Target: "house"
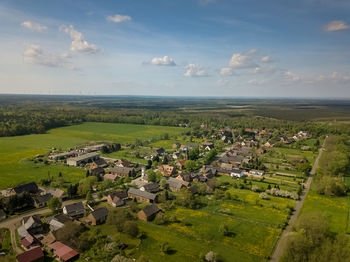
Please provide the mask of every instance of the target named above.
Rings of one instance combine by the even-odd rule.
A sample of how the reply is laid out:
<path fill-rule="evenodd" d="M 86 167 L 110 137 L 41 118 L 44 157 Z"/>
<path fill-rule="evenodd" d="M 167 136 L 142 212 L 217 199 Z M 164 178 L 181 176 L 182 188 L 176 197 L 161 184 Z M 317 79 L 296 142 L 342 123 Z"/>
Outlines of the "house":
<path fill-rule="evenodd" d="M 22 221 L 22 226 L 28 233 L 33 234 L 37 234 L 42 232 L 43 230 L 43 223 L 42 223 L 39 215 L 34 215 L 32 216 L 28 216 L 23 218 Z M 23 237 L 25 237 L 24 235 Z"/>
<path fill-rule="evenodd" d="M 128 161 L 117 161 L 116 163 L 115 161 L 115 166 L 122 167 L 132 167 L 133 165 L 134 164 Z"/>
<path fill-rule="evenodd" d="M 103 168 L 101 167 L 97 167 L 95 168 L 91 168 L 90 170 L 90 174 L 94 176 L 104 175 L 105 172 Z"/>
<path fill-rule="evenodd" d="M 240 178 L 244 176 L 244 174 L 243 170 L 239 169 L 232 169 L 230 173 L 230 176 L 233 177 Z"/>
<path fill-rule="evenodd" d="M 42 247 L 34 247 L 16 256 L 17 261 L 20 262 L 40 262 L 44 261 L 44 254 L 42 249 L 40 248 Z"/>
<path fill-rule="evenodd" d="M 58 198 L 62 200 L 62 199 L 66 198 L 66 195 L 64 191 L 60 189 L 56 189 L 53 193 L 53 197 L 54 197 Z"/>
<path fill-rule="evenodd" d="M 145 191 L 151 193 L 155 193 L 159 191 L 159 184 L 154 182 L 149 182 L 151 183 L 146 184 L 141 187 L 140 188 L 141 191 Z"/>
<path fill-rule="evenodd" d="M 66 152 L 55 154 L 49 156 L 49 159 L 52 160 L 56 161 L 65 159 L 69 157 L 73 157 L 77 155 L 77 152 L 75 151 L 69 151 L 67 152 Z"/>
<path fill-rule="evenodd" d="M 183 181 L 187 182 L 191 182 L 193 181 L 192 174 L 187 172 L 183 172 L 181 173 L 175 178 L 180 180 Z"/>
<path fill-rule="evenodd" d="M 42 207 L 47 206 L 48 201 L 53 197 L 51 194 L 47 193 L 48 194 L 35 196 L 34 195 L 33 199 L 35 207 L 38 208 Z"/>
<path fill-rule="evenodd" d="M 98 167 L 105 168 L 108 166 L 108 165 L 104 159 L 103 158 L 99 158 L 99 159 L 93 161 L 91 165 L 91 169 L 98 168 Z"/>
<path fill-rule="evenodd" d="M 50 231 L 48 234 L 43 237 L 40 241 L 43 246 L 46 247 L 56 241 L 56 237 L 54 233 L 55 232 Z"/>
<path fill-rule="evenodd" d="M 129 197 L 128 196 L 127 192 L 123 191 L 117 191 L 119 192 L 114 192 L 109 194 L 107 197 L 107 202 L 114 207 L 116 207 L 123 206 L 125 204 L 125 200 Z"/>
<path fill-rule="evenodd" d="M 63 208 L 63 212 L 64 214 L 70 216 L 68 217 L 75 218 L 82 217 L 84 215 L 85 211 L 85 209 L 82 202 L 78 202 L 69 205 L 65 205 Z"/>
<path fill-rule="evenodd" d="M 166 151 L 165 150 L 164 148 L 159 148 L 155 150 L 153 154 L 155 156 L 160 156 L 164 155 Z"/>
<path fill-rule="evenodd" d="M 156 202 L 157 196 L 156 194 L 151 193 L 144 191 L 138 190 L 140 189 L 130 188 L 128 191 L 128 197 L 132 199 L 135 199 L 139 201 L 147 202 L 152 203 Z"/>
<path fill-rule="evenodd" d="M 20 240 L 21 245 L 26 249 L 29 249 L 35 246 L 38 246 L 39 244 L 39 242 L 35 237 L 28 233 L 25 237 Z"/>
<path fill-rule="evenodd" d="M 139 219 L 148 222 L 146 221 L 150 221 L 154 219 L 157 213 L 161 211 L 157 205 L 156 204 L 152 204 L 152 205 L 147 206 L 143 209 L 137 213 L 137 215 Z"/>
<path fill-rule="evenodd" d="M 175 163 L 177 164 L 175 164 L 177 169 L 182 170 L 184 167 L 186 162 L 185 158 L 184 160 L 180 160 Z"/>
<path fill-rule="evenodd" d="M 97 225 L 101 224 L 105 222 L 108 215 L 108 209 L 104 207 L 103 207 L 95 210 L 91 213 L 88 215 L 87 219 L 91 225 Z"/>
<path fill-rule="evenodd" d="M 134 168 L 127 167 L 123 167 L 117 166 L 116 167 L 110 168 L 108 170 L 109 173 L 118 177 L 129 177 L 134 176 L 135 172 Z"/>
<path fill-rule="evenodd" d="M 7 216 L 6 215 L 6 214 L 3 209 L 0 209 L 0 221 L 1 221 L 5 220 Z"/>
<path fill-rule="evenodd" d="M 220 166 L 222 169 L 231 170 L 233 167 L 234 166 L 230 163 L 221 163 Z"/>
<path fill-rule="evenodd" d="M 68 246 L 58 241 L 55 242 L 47 246 L 49 247 L 49 248 L 59 260 L 65 262 L 72 261 L 78 258 L 79 257 L 79 253 Z"/>
<path fill-rule="evenodd" d="M 203 141 L 202 146 L 205 150 L 209 150 L 208 151 L 214 148 L 214 143 L 210 141 L 206 142 L 204 142 Z"/>
<path fill-rule="evenodd" d="M 108 180 L 115 181 L 118 179 L 118 175 L 110 174 L 105 174 L 103 177 L 104 180 Z"/>
<path fill-rule="evenodd" d="M 11 190 L 11 195 L 16 195 L 24 193 L 30 193 L 34 194 L 38 193 L 39 190 L 37 184 L 35 182 L 31 182 L 26 184 L 20 185 L 19 185 L 15 187 Z"/>
<path fill-rule="evenodd" d="M 159 172 L 163 175 L 161 176 L 170 176 L 176 173 L 176 171 L 174 167 L 169 165 L 160 165 L 157 170 Z"/>
<path fill-rule="evenodd" d="M 56 231 L 61 228 L 65 226 L 66 223 L 72 221 L 71 218 L 66 215 L 62 214 L 57 214 L 59 215 L 56 215 L 49 220 L 49 223 L 51 231 Z"/>
<path fill-rule="evenodd" d="M 91 152 L 93 153 L 89 153 L 81 155 L 76 157 L 70 158 L 67 159 L 67 165 L 72 166 L 78 166 L 83 165 L 87 163 L 95 161 L 100 158 L 99 154 L 97 153 Z"/>
<path fill-rule="evenodd" d="M 212 177 L 216 176 L 217 172 L 217 168 L 213 166 L 209 165 L 204 165 L 202 168 L 202 173 L 208 178 L 214 178 Z"/>
<path fill-rule="evenodd" d="M 173 149 L 177 149 L 180 148 L 181 144 L 179 142 L 175 142 L 172 146 Z"/>
<path fill-rule="evenodd" d="M 177 191 L 181 189 L 182 188 L 187 187 L 189 186 L 189 182 L 183 181 L 175 178 L 169 177 L 169 178 L 166 182 L 166 183 L 171 191 Z"/>

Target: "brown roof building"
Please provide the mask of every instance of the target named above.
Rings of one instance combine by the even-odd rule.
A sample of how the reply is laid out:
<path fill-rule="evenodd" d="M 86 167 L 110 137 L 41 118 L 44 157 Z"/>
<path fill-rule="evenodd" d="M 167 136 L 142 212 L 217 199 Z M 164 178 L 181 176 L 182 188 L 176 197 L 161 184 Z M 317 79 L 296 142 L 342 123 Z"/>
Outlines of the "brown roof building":
<path fill-rule="evenodd" d="M 140 211 L 139 211 L 137 215 L 139 219 L 144 221 L 148 221 L 153 220 L 157 213 L 161 211 L 157 205 L 156 204 L 152 204 L 152 205 L 146 207 Z"/>

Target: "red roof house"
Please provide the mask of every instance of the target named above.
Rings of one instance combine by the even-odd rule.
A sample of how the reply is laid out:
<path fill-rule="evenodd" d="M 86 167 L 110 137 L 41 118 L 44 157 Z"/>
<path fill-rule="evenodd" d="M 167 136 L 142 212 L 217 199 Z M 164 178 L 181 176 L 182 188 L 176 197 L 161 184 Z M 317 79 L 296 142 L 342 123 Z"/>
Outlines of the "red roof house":
<path fill-rule="evenodd" d="M 72 261 L 77 258 L 78 258 L 79 254 L 78 252 L 69 247 L 62 243 L 58 241 L 55 242 L 49 245 L 49 247 L 54 253 L 61 261 Z"/>
<path fill-rule="evenodd" d="M 44 261 L 44 254 L 41 248 L 42 247 L 33 247 L 33 248 L 20 254 L 16 256 L 17 261 L 20 262 L 40 262 Z"/>

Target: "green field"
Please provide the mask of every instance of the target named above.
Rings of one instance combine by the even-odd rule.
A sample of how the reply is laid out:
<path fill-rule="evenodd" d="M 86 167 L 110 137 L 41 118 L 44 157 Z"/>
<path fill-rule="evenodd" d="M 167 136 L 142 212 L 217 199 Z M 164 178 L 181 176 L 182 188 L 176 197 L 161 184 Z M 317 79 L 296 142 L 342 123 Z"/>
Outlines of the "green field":
<path fill-rule="evenodd" d="M 50 171 L 50 175 L 57 176 L 61 171 L 65 180 L 71 182 L 77 182 L 84 176 L 85 171 L 81 169 L 59 165 L 45 165 L 41 163 L 35 163 L 29 160 L 39 154 L 47 154 L 52 148 L 56 148 L 64 150 L 75 147 L 77 145 L 92 141 L 98 142 L 107 141 L 124 144 L 133 142 L 137 139 L 144 140 L 157 139 L 166 132 L 171 136 L 176 136 L 181 134 L 184 130 L 183 128 L 175 127 L 123 124 L 99 123 L 92 123 L 91 122 L 78 125 L 53 129 L 44 134 L 9 137 L 0 137 L 0 189 L 8 188 L 23 182 L 34 181 L 38 181 L 42 178 L 46 178 Z"/>

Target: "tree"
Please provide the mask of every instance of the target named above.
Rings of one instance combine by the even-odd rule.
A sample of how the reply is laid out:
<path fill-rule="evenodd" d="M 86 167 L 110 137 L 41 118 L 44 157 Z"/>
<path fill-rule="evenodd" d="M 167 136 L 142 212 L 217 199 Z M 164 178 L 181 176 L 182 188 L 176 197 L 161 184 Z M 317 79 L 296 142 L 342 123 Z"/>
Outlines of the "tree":
<path fill-rule="evenodd" d="M 195 148 L 194 148 L 190 150 L 188 156 L 190 161 L 191 160 L 197 160 L 199 157 L 199 148 L 197 147 Z"/>
<path fill-rule="evenodd" d="M 55 197 L 51 198 L 48 202 L 48 207 L 53 211 L 51 212 L 55 213 L 59 210 L 61 209 L 62 204 L 60 199 Z"/>
<path fill-rule="evenodd" d="M 196 161 L 192 160 L 187 160 L 184 165 L 185 169 L 189 171 L 196 171 L 194 170 L 198 169 L 198 165 Z"/>
<path fill-rule="evenodd" d="M 208 165 L 209 164 L 213 161 L 214 161 L 217 154 L 217 153 L 216 149 L 211 149 L 207 155 L 204 160 L 204 164 Z"/>
<path fill-rule="evenodd" d="M 133 237 L 136 237 L 138 235 L 139 231 L 137 224 L 135 221 L 126 221 L 124 224 L 124 226 L 123 231 L 127 234 Z"/>
<path fill-rule="evenodd" d="M 91 191 L 88 191 L 86 195 L 86 200 L 88 204 L 92 204 L 94 201 L 93 197 L 91 193 Z"/>

